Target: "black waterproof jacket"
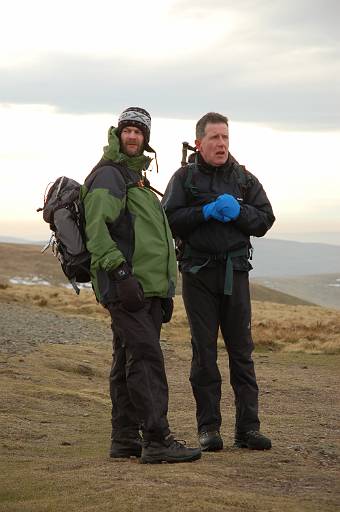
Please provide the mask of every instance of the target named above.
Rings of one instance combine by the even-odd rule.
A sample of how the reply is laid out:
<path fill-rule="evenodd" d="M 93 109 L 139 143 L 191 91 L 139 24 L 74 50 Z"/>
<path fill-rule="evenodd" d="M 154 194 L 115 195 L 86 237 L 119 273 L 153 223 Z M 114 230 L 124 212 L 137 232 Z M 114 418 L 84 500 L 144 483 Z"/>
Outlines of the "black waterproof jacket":
<path fill-rule="evenodd" d="M 179 257 L 181 271 L 191 270 L 193 264 L 202 264 L 210 254 L 209 266 L 214 265 L 216 261 L 223 260 L 230 254 L 244 251 L 245 255 L 233 257 L 233 269 L 238 270 L 248 270 L 252 268 L 248 261 L 250 244 L 250 236 L 260 237 L 266 234 L 275 220 L 271 205 L 259 180 L 236 161 L 230 153 L 226 163 L 219 167 L 214 167 L 206 163 L 198 153 L 196 164 L 190 164 L 177 170 L 172 177 L 167 187 L 162 203 L 167 215 L 174 238 L 181 241 L 181 249 Z M 241 207 L 239 217 L 234 221 L 223 223 L 213 219 L 205 220 L 202 211 L 202 207 L 224 193 L 233 195 L 238 201 Z M 188 180 L 189 170 L 189 165 L 191 176 Z"/>

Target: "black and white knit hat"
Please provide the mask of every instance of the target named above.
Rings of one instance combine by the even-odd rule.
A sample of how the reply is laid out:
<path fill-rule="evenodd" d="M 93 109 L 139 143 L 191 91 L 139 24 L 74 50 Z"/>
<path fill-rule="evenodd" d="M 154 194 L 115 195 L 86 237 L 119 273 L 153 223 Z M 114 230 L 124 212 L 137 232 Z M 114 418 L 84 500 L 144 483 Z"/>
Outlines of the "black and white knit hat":
<path fill-rule="evenodd" d="M 134 126 L 138 128 L 143 132 L 144 138 L 144 149 L 149 152 L 155 152 L 149 144 L 150 137 L 151 123 L 151 116 L 145 109 L 137 107 L 129 107 L 122 112 L 119 117 L 118 122 L 118 136 L 120 137 L 121 133 L 123 129 L 128 126 Z"/>

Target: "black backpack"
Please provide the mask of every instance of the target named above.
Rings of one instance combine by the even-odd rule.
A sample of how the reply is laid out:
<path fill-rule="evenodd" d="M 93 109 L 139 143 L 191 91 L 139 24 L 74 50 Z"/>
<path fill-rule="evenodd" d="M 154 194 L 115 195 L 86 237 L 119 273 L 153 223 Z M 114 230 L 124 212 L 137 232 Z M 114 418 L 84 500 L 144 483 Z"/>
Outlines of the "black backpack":
<path fill-rule="evenodd" d="M 84 208 L 80 195 L 81 185 L 76 181 L 65 176 L 61 176 L 51 186 L 45 195 L 43 208 L 40 208 L 36 211 L 43 211 L 43 220 L 49 224 L 52 234 L 49 242 L 42 250 L 44 253 L 50 246 L 54 254 L 60 262 L 63 272 L 70 282 L 78 295 L 80 290 L 76 283 L 86 283 L 90 282 L 90 269 L 91 257 L 86 247 Z"/>

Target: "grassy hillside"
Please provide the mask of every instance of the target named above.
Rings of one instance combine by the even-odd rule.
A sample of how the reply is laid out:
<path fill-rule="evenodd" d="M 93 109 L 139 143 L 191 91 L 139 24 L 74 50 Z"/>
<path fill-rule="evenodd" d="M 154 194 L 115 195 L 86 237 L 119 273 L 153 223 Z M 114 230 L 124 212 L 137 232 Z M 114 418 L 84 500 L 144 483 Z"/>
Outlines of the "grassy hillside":
<path fill-rule="evenodd" d="M 66 284 L 69 283 L 61 270 L 59 263 L 52 253 L 50 249 L 41 255 L 41 249 L 38 245 L 12 244 L 0 243 L 0 281 L 7 282 L 12 278 L 27 278 L 31 279 L 36 277 L 47 281 L 53 285 Z M 270 289 L 262 285 L 251 284 L 251 293 L 252 299 L 259 301 L 269 301 L 283 304 L 298 305 L 307 305 L 311 303 L 303 299 L 297 298 L 291 295 Z M 181 284 L 179 279 L 177 293 L 181 294 Z"/>

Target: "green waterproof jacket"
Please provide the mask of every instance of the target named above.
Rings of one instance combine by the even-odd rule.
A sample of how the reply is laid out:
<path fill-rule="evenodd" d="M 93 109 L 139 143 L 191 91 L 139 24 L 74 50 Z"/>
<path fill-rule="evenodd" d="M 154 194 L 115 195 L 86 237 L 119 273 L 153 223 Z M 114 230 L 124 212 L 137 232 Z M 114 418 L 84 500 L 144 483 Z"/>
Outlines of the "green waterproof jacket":
<path fill-rule="evenodd" d="M 130 168 L 128 158 L 118 162 L 105 158 L 105 151 L 104 157 L 86 179 L 82 189 L 82 195 L 85 213 L 87 248 L 91 255 L 91 273 L 93 287 L 98 301 L 105 305 L 117 300 L 116 283 L 109 273 L 125 261 L 142 286 L 146 297 L 156 296 L 164 298 L 173 296 L 175 291 L 177 270 L 173 240 L 166 216 L 157 197 L 147 186 L 148 180 L 144 180 L 140 170 Z"/>

